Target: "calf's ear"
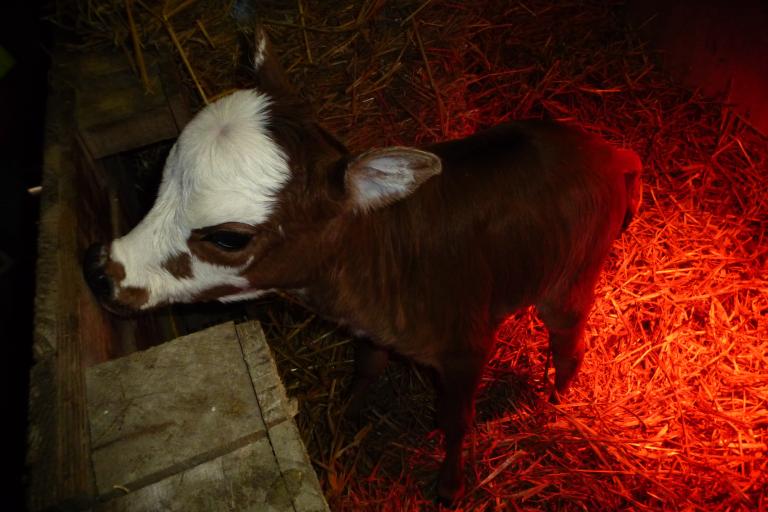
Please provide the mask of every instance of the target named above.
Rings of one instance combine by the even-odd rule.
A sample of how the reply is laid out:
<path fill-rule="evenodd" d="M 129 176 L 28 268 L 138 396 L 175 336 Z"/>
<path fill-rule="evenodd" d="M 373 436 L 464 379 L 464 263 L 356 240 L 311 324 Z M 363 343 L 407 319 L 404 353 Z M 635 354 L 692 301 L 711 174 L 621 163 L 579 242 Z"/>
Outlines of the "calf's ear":
<path fill-rule="evenodd" d="M 345 175 L 345 188 L 353 209 L 357 211 L 366 211 L 390 204 L 408 196 L 431 177 L 440 173 L 442 169 L 440 158 L 435 154 L 407 147 L 392 147 L 372 150 L 362 154 L 349 163 Z"/>
<path fill-rule="evenodd" d="M 273 48 L 266 31 L 262 25 L 255 23 L 251 26 L 240 26 L 240 59 L 241 65 L 245 68 L 250 79 L 257 88 L 269 93 L 282 96 L 295 93 L 294 89 L 288 80 L 284 70 Z"/>

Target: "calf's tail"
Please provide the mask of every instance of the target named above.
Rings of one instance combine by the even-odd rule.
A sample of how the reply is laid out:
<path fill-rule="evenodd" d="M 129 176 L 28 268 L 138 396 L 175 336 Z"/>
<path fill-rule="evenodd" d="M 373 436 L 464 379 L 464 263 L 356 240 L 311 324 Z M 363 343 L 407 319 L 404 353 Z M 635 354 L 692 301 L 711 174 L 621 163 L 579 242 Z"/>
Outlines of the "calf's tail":
<path fill-rule="evenodd" d="M 640 178 L 642 171 L 642 163 L 639 157 L 633 150 L 618 150 L 619 165 L 624 175 L 626 191 L 627 206 L 622 225 L 621 232 L 625 230 L 631 222 L 638 210 L 642 201 L 642 182 Z"/>

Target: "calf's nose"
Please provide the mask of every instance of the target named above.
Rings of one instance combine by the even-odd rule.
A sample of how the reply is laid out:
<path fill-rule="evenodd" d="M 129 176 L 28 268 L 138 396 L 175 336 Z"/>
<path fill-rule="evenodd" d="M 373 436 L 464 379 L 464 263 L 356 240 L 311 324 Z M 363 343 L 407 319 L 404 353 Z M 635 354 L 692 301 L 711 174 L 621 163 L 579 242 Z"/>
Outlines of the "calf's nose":
<path fill-rule="evenodd" d="M 88 285 L 97 299 L 103 301 L 111 298 L 113 286 L 110 277 L 106 274 L 105 267 L 107 250 L 106 247 L 100 244 L 93 244 L 85 252 L 83 263 L 83 271 L 84 277 Z"/>

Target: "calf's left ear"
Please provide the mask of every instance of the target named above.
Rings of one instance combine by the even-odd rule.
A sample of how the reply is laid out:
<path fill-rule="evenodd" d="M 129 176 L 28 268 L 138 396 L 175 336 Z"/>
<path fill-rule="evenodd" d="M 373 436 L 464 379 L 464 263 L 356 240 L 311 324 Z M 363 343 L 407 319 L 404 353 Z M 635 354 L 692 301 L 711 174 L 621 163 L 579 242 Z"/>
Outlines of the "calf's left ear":
<path fill-rule="evenodd" d="M 440 173 L 442 169 L 441 160 L 437 155 L 428 152 L 406 147 L 392 147 L 372 150 L 362 154 L 349 163 L 345 176 L 345 189 L 355 210 L 364 211 L 387 205 L 407 197 L 431 177 Z"/>
<path fill-rule="evenodd" d="M 254 22 L 253 26 L 247 25 L 241 26 L 239 37 L 240 64 L 247 72 L 247 77 L 252 84 L 263 91 L 278 95 L 287 95 L 295 93 L 294 88 L 287 78 L 284 70 L 277 57 L 266 31 L 262 25 Z"/>

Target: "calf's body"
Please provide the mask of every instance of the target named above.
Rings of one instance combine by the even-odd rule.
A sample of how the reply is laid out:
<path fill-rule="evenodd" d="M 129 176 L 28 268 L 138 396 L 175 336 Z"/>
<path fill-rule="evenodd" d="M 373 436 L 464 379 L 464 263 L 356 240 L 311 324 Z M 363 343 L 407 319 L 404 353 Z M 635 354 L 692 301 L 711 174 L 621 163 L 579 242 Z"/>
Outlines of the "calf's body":
<path fill-rule="evenodd" d="M 347 326 L 361 339 L 353 403 L 358 406 L 361 393 L 383 368 L 390 350 L 436 369 L 437 422 L 445 433 L 446 456 L 438 481 L 438 496 L 451 501 L 463 493 L 461 443 L 472 421 L 474 396 L 481 372 L 493 348 L 494 332 L 507 314 L 534 303 L 548 330 L 556 375 L 554 398 L 565 391 L 577 372 L 584 350 L 582 335 L 599 272 L 614 240 L 638 208 L 640 163 L 634 152 L 617 149 L 579 129 L 552 122 L 534 121 L 507 123 L 470 137 L 422 148 L 390 147 L 353 156 L 306 114 L 307 109 L 291 94 L 262 33 L 258 31 L 254 64 L 258 88 L 234 93 L 204 108 L 185 128 L 168 157 L 156 204 L 134 230 L 105 246 L 95 245 L 86 252 L 84 276 L 103 305 L 116 312 L 144 311 L 167 303 L 248 299 L 276 289 L 297 291 L 316 311 Z"/>
<path fill-rule="evenodd" d="M 434 145 L 425 149 L 441 158 L 442 170 L 405 199 L 369 212 L 343 214 L 327 224 L 303 266 L 317 268 L 304 287 L 315 308 L 415 360 L 433 366 L 440 354 L 465 350 L 466 343 L 451 343 L 486 325 L 492 328 L 518 308 L 535 303 L 545 315 L 555 316 L 559 308 L 583 310 L 578 297 L 566 297 L 573 288 L 593 283 L 613 240 L 618 236 L 628 211 L 625 173 L 633 158 L 574 128 L 540 121 L 506 124 L 466 139 Z"/>
<path fill-rule="evenodd" d="M 304 295 L 314 309 L 343 323 L 372 342 L 375 348 L 364 348 L 358 380 L 368 385 L 382 369 L 383 350 L 390 349 L 437 370 L 437 423 L 445 431 L 447 458 L 440 476 L 438 495 L 451 500 L 461 494 L 461 441 L 472 421 L 474 393 L 482 370 L 492 350 L 495 332 L 502 320 L 521 307 L 535 304 L 549 331 L 556 376 L 556 393 L 564 392 L 575 375 L 585 350 L 581 336 L 591 306 L 595 282 L 610 247 L 633 211 L 632 191 L 626 188 L 640 170 L 635 154 L 618 150 L 579 130 L 555 123 L 534 121 L 505 124 L 465 139 L 438 144 L 424 149 L 440 157 L 443 170 L 402 201 L 367 213 L 344 215 L 327 225 L 317 252 L 308 257 L 320 259 L 316 274 L 305 284 Z"/>

